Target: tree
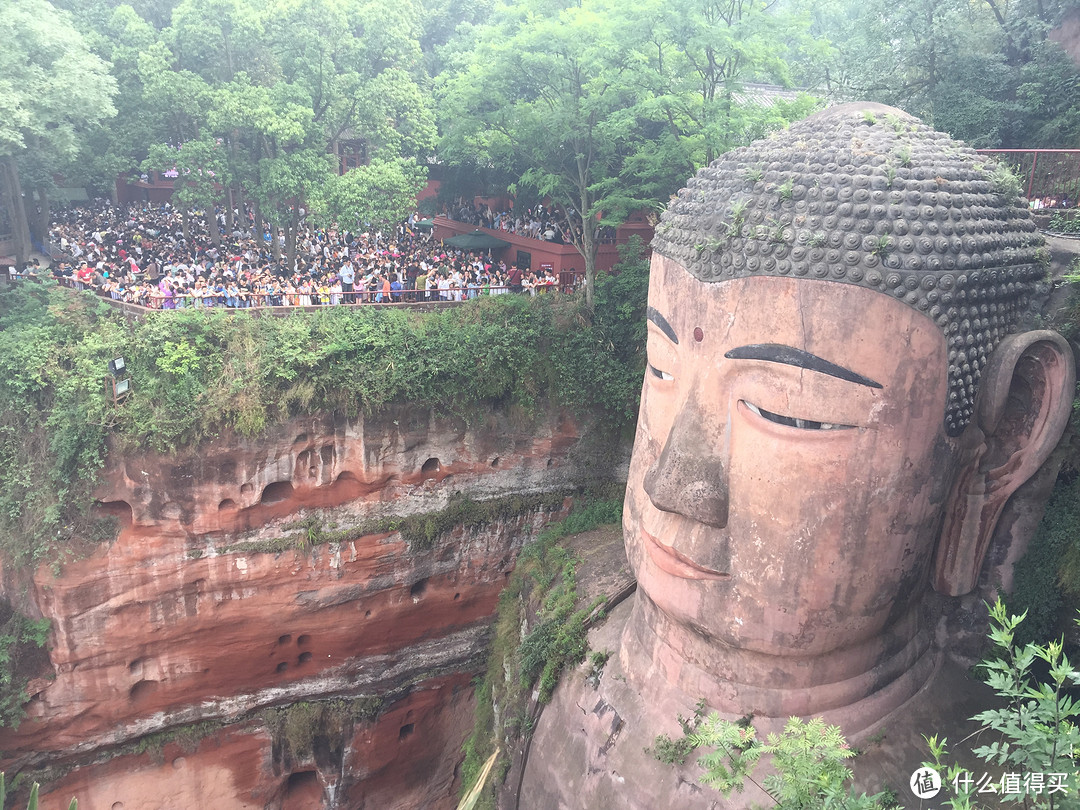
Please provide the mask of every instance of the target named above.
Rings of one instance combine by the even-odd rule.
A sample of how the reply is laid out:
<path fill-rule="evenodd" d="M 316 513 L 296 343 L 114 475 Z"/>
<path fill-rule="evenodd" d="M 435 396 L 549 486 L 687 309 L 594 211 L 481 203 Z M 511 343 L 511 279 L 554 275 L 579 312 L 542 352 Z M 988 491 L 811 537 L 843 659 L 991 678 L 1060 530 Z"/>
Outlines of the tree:
<path fill-rule="evenodd" d="M 143 78 L 139 71 L 140 54 L 151 48 L 158 39 L 158 32 L 151 23 L 141 17 L 132 6 L 99 0 L 63 0 L 92 52 L 111 65 L 111 72 L 118 85 L 114 101 L 117 115 L 90 128 L 81 142 L 78 155 L 64 163 L 61 171 L 70 186 L 87 186 L 116 198 L 118 176 L 135 168 L 146 155 L 147 144 L 166 139 L 157 130 L 167 108 L 144 100 Z"/>
<path fill-rule="evenodd" d="M 737 0 L 651 0 L 628 7 L 608 4 L 607 0 L 587 0 L 565 8 L 537 0 L 499 9 L 490 24 L 464 31 L 460 59 L 442 87 L 443 140 L 439 154 L 450 163 L 475 162 L 516 169 L 519 179 L 516 187 L 530 186 L 557 206 L 574 226 L 571 240 L 585 260 L 587 302 L 592 308 L 598 226 L 618 223 L 636 209 L 661 207 L 693 171 L 725 151 L 807 114 L 816 103 L 808 97 L 792 104 L 765 104 L 741 96 L 745 81 L 788 81 L 787 60 L 821 45 L 808 36 L 809 16 L 790 12 L 776 0 L 766 3 Z"/>
<path fill-rule="evenodd" d="M 830 96 L 842 100 L 870 99 L 897 106 L 976 147 L 1071 147 L 1080 139 L 1080 124 L 1071 101 L 1080 85 L 1080 69 L 1070 62 L 1059 46 L 1046 38 L 1051 27 L 1061 20 L 1065 4 L 1059 0 L 979 0 L 911 0 L 901 4 L 888 0 L 823 0 L 815 5 L 813 30 L 830 38 L 835 46 L 828 56 L 804 67 L 805 75 L 825 86 Z"/>
<path fill-rule="evenodd" d="M 172 15 L 173 26 L 162 33 L 163 41 L 144 52 L 139 60 L 148 98 L 179 95 L 165 141 L 184 155 L 156 149 L 146 167 L 181 156 L 190 170 L 182 183 L 181 203 L 208 208 L 224 197 L 228 225 L 237 196 L 254 202 L 257 219 L 283 231 L 287 267 L 293 267 L 302 208 L 376 221 L 407 208 L 401 194 L 415 194 L 425 173 L 418 159 L 429 155 L 436 135 L 429 101 L 419 89 L 416 70 L 419 60 L 417 9 L 411 2 L 344 0 L 307 0 L 272 2 L 264 7 L 241 0 L 182 0 Z M 364 155 L 361 176 L 338 180 L 334 160 L 346 146 Z M 274 237 L 271 247 L 278 257 L 283 245 Z M 358 199 L 377 190 L 377 198 Z"/>
<path fill-rule="evenodd" d="M 649 204 L 647 200 L 634 199 L 612 183 L 620 174 L 627 151 L 625 140 L 632 136 L 623 125 L 623 111 L 637 104 L 640 89 L 631 81 L 635 53 L 616 37 L 614 10 L 595 0 L 563 9 L 536 1 L 497 10 L 494 21 L 479 30 L 476 49 L 462 54 L 455 72 L 445 83 L 442 94 L 442 112 L 446 136 L 443 147 L 450 162 L 481 154 L 486 161 L 518 168 L 521 183 L 529 185 L 559 209 L 571 225 L 570 241 L 584 258 L 586 301 L 593 308 L 600 217 L 615 203 L 620 211 Z"/>
<path fill-rule="evenodd" d="M 856 792 L 851 783 L 854 776 L 845 763 L 857 754 L 847 743 L 838 726 L 828 725 L 820 718 L 805 720 L 795 717 L 789 719 L 781 733 L 770 733 L 764 742 L 756 738 L 756 729 L 750 724 L 743 725 L 720 719 L 714 712 L 705 720 L 701 729 L 687 736 L 692 747 L 704 746 L 716 749 L 700 757 L 699 762 L 705 770 L 702 781 L 718 789 L 727 797 L 733 791 L 742 792 L 745 779 L 749 778 L 762 758 L 769 756 L 774 772 L 762 777 L 761 786 L 774 800 L 778 810 L 823 810 L 839 806 L 847 810 L 876 810 L 884 806 L 883 793 L 871 796 Z"/>
<path fill-rule="evenodd" d="M 415 206 L 416 195 L 422 190 L 426 182 L 426 171 L 416 163 L 415 158 L 399 158 L 392 160 L 374 159 L 369 164 L 360 166 L 341 175 L 332 177 L 315 195 L 311 202 L 317 217 L 325 223 L 337 222 L 346 227 L 368 224 L 386 230 L 407 217 Z"/>
<path fill-rule="evenodd" d="M 220 244 L 220 233 L 213 211 L 215 202 L 221 198 L 221 189 L 229 183 L 227 162 L 222 145 L 206 136 L 198 139 L 184 142 L 177 148 L 161 145 L 154 145 L 142 167 L 147 171 L 175 172 L 173 203 L 182 210 L 184 235 L 188 239 L 188 215 L 191 210 L 202 210 L 205 215 L 208 229 L 214 244 Z"/>
<path fill-rule="evenodd" d="M 17 263 L 25 262 L 30 252 L 29 228 L 17 161 L 33 154 L 46 163 L 50 155 L 73 156 L 87 127 L 115 113 L 111 100 L 116 90 L 115 80 L 109 75 L 107 65 L 89 50 L 82 36 L 75 30 L 68 15 L 55 9 L 47 0 L 9 0 L 0 10 L 0 41 L 6 43 L 0 51 L 0 192 L 12 218 Z"/>
<path fill-rule="evenodd" d="M 810 16 L 779 0 L 746 3 L 741 0 L 658 0 L 636 5 L 633 15 L 644 44 L 645 69 L 640 76 L 650 89 L 645 116 L 663 126 L 659 140 L 671 133 L 680 144 L 692 169 L 710 163 L 721 154 L 791 121 L 784 105 L 764 104 L 743 94 L 746 82 L 765 82 L 789 86 L 792 78 L 789 65 L 809 56 L 819 56 L 825 48 L 824 40 L 809 35 Z M 801 118 L 809 112 L 809 107 L 793 114 Z"/>
<path fill-rule="evenodd" d="M 982 712 L 972 718 L 993 734 L 968 736 L 988 741 L 971 752 L 989 766 L 1024 774 L 1047 774 L 1049 779 L 1064 777 L 1064 790 L 1023 791 L 1023 806 L 1032 810 L 1063 810 L 1080 806 L 1076 782 L 1075 750 L 1080 741 L 1080 705 L 1071 694 L 1080 678 L 1080 673 L 1064 653 L 1064 643 L 1061 638 L 1044 644 L 1018 643 L 1016 635 L 1027 614 L 1011 615 L 1001 600 L 989 606 L 990 622 L 989 638 L 996 648 L 995 656 L 981 662 L 985 682 L 994 689 L 1002 705 Z M 970 810 L 980 806 L 979 785 L 973 775 L 954 762 L 946 763 L 947 741 L 935 735 L 926 739 L 933 761 L 924 764 L 941 772 L 942 788 L 952 796 L 943 803 L 954 810 Z M 1003 797 L 1007 802 L 1022 797 L 1006 793 Z"/>

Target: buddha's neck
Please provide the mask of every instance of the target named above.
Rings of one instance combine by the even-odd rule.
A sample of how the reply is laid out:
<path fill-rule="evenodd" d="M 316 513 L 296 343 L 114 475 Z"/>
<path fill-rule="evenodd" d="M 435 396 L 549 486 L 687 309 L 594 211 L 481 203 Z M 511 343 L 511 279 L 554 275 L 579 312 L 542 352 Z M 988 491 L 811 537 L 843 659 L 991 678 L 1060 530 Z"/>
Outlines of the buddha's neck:
<path fill-rule="evenodd" d="M 708 707 L 735 718 L 751 714 L 763 722 L 772 717 L 781 722 L 792 716 L 822 716 L 851 734 L 866 728 L 908 700 L 927 681 L 937 666 L 938 656 L 932 648 L 929 627 L 917 606 L 877 637 L 857 645 L 814 657 L 774 656 L 738 649 L 710 640 L 683 625 L 676 624 L 639 590 L 622 638 L 621 657 L 626 674 L 646 700 L 660 700 L 675 689 L 684 705 L 692 705 L 703 697 Z"/>

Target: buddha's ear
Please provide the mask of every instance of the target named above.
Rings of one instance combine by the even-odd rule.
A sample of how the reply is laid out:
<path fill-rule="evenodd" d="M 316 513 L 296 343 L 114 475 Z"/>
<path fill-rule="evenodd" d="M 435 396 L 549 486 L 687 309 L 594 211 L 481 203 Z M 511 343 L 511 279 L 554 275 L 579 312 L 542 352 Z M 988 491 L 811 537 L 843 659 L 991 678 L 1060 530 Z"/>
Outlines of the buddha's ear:
<path fill-rule="evenodd" d="M 969 443 L 949 500 L 935 560 L 933 583 L 935 590 L 950 596 L 964 595 L 975 588 L 992 532 L 1009 497 L 1037 471 L 1055 448 L 1070 417 L 1076 377 L 1072 352 L 1064 337 L 1044 329 L 1011 336 L 1000 342 L 982 376 L 974 421 L 959 441 Z"/>

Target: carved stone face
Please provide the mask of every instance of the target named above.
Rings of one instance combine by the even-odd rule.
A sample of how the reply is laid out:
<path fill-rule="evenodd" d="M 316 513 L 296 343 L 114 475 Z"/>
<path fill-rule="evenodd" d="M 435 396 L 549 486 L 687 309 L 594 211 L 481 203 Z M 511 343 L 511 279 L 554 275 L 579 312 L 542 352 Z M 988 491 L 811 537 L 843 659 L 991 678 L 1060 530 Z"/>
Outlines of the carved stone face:
<path fill-rule="evenodd" d="M 931 320 L 900 301 L 865 288 L 823 281 L 758 276 L 715 283 L 700 282 L 674 261 L 654 253 L 649 297 L 648 362 L 624 511 L 626 547 L 641 590 L 671 620 L 713 643 L 773 655 L 812 656 L 855 645 L 881 634 L 922 596 L 955 464 L 954 442 L 946 438 L 942 420 L 947 394 L 947 351 L 944 336 Z"/>

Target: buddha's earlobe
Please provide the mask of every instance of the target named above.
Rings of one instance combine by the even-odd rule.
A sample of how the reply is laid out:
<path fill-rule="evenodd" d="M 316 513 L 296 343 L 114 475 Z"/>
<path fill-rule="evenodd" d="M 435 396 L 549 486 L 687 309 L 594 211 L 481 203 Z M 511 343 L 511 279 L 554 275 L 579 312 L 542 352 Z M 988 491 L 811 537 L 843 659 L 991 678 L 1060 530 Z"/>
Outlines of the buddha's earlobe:
<path fill-rule="evenodd" d="M 952 487 L 935 561 L 932 584 L 938 592 L 955 597 L 969 593 L 976 585 L 989 542 L 1002 511 L 1010 496 L 1039 469 L 1058 443 L 1070 416 L 1076 378 L 1073 354 L 1064 337 L 1044 329 L 1011 336 L 1000 342 L 981 378 L 975 418 L 967 431 L 981 432 L 982 441 L 967 450 L 967 456 Z"/>

